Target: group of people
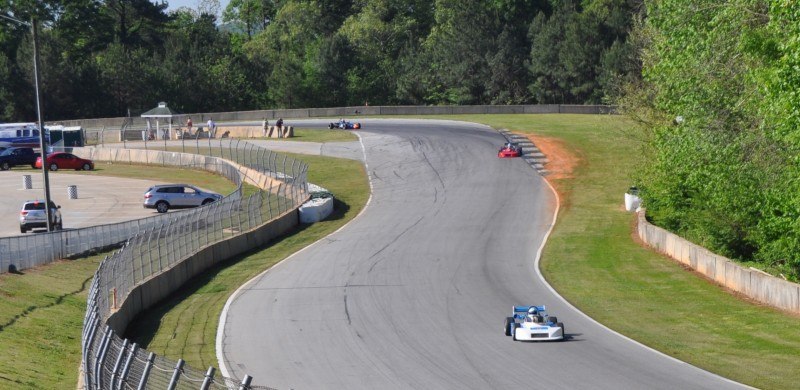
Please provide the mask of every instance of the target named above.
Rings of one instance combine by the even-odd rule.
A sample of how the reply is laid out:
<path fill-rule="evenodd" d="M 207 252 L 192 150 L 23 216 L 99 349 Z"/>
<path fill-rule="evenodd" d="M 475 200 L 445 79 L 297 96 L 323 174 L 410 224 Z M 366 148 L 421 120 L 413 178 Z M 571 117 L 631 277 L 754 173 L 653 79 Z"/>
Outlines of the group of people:
<path fill-rule="evenodd" d="M 210 138 L 214 138 L 216 134 L 217 127 L 215 122 L 214 122 L 213 118 L 209 118 L 206 124 L 209 132 Z M 188 116 L 186 125 L 188 134 L 192 134 L 193 123 L 191 117 Z M 197 131 L 194 135 L 202 131 L 202 127 L 198 127 Z"/>
<path fill-rule="evenodd" d="M 203 127 L 198 127 L 196 131 L 193 134 L 193 129 L 194 125 L 191 117 L 187 117 L 186 126 L 187 134 L 196 136 L 203 131 Z M 215 138 L 216 134 L 217 126 L 213 119 L 214 118 L 209 118 L 206 124 L 209 134 L 209 138 Z M 146 135 L 147 139 L 151 140 L 155 139 L 155 131 L 151 127 L 148 121 L 148 128 L 146 132 L 142 132 Z M 282 130 L 283 126 L 283 119 L 279 118 L 276 122 L 276 127 Z M 269 123 L 266 117 L 263 121 L 263 128 L 266 135 Z"/>

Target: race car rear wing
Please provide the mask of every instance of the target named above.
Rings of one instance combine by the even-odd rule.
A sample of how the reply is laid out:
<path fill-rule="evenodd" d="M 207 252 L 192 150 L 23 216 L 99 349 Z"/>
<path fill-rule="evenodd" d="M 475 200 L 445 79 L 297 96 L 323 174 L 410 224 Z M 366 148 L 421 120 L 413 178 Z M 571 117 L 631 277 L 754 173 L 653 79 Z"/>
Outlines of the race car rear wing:
<path fill-rule="evenodd" d="M 543 312 L 547 310 L 546 309 L 545 305 L 538 306 L 532 305 L 534 306 L 513 306 L 513 311 L 515 314 L 518 313 L 527 313 L 530 308 L 537 308 L 535 309 L 539 312 Z"/>

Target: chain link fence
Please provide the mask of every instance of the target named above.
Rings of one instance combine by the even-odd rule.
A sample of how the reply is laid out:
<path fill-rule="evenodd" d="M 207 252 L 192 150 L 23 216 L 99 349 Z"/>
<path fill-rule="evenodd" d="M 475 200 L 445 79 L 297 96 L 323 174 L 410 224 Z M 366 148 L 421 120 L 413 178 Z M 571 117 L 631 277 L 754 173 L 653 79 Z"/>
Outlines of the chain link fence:
<path fill-rule="evenodd" d="M 201 371 L 186 366 L 182 360 L 175 361 L 154 355 L 119 337 L 107 323 L 108 319 L 125 301 L 133 289 L 181 263 L 211 245 L 242 234 L 292 212 L 308 198 L 306 178 L 307 165 L 300 161 L 239 140 L 215 140 L 201 150 L 195 149 L 204 156 L 194 156 L 171 152 L 167 146 L 160 153 L 148 153 L 127 149 L 93 148 L 82 150 L 84 155 L 117 161 L 148 159 L 150 164 L 179 165 L 206 165 L 211 158 L 216 162 L 210 165 L 239 185 L 237 190 L 221 200 L 202 207 L 181 212 L 167 214 L 149 224 L 141 224 L 127 238 L 123 247 L 100 263 L 90 287 L 82 338 L 82 373 L 83 389 L 270 389 L 251 385 L 252 378 L 248 376 L 240 380 L 215 376 L 214 367 Z M 255 184 L 261 189 L 247 196 L 242 196 L 242 182 Z"/>

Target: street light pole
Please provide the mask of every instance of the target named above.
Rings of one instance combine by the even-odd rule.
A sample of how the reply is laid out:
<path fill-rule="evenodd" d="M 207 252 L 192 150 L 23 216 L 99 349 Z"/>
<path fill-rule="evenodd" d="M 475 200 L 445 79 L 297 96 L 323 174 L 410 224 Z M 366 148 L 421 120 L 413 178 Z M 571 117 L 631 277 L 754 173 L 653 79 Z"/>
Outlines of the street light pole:
<path fill-rule="evenodd" d="M 33 44 L 33 54 L 34 76 L 37 114 L 39 131 L 39 138 L 42 160 L 42 167 L 44 186 L 44 192 L 46 205 L 47 227 L 48 232 L 53 230 L 52 211 L 50 207 L 51 202 L 48 169 L 46 162 L 47 150 L 47 141 L 44 136 L 45 131 L 41 107 L 41 101 L 39 83 L 39 58 L 36 20 L 33 16 L 30 23 L 15 18 L 1 13 L 0 17 L 31 28 Z"/>
<path fill-rule="evenodd" d="M 39 84 L 39 58 L 37 34 L 37 27 L 36 20 L 32 17 L 31 22 L 33 45 L 34 76 L 36 95 L 36 102 L 38 119 L 39 137 L 41 153 L 42 169 L 44 184 L 44 191 L 46 206 L 45 206 L 47 221 L 47 231 L 53 231 L 53 224 L 49 183 L 48 168 L 46 161 L 47 155 L 47 141 L 45 137 L 45 129 L 42 114 L 42 108 Z"/>

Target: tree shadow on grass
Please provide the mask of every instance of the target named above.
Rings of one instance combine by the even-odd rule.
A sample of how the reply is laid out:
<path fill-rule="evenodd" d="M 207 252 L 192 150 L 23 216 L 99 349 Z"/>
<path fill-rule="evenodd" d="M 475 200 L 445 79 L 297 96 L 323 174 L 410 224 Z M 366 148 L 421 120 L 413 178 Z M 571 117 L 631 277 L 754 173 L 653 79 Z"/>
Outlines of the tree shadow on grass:
<path fill-rule="evenodd" d="M 87 284 L 93 279 L 94 274 L 83 281 L 79 289 L 65 293 L 57 297 L 49 303 L 40 306 L 34 305 L 28 306 L 19 313 L 12 316 L 9 320 L 2 324 L 0 324 L 0 332 L 3 332 L 7 328 L 13 326 L 19 319 L 27 316 L 38 310 L 42 310 L 62 304 L 65 298 L 78 294 L 86 290 Z M 19 274 L 23 274 L 20 271 Z"/>

